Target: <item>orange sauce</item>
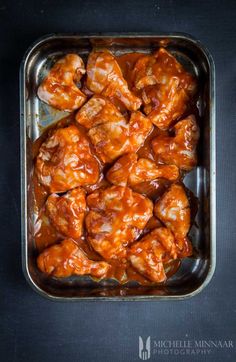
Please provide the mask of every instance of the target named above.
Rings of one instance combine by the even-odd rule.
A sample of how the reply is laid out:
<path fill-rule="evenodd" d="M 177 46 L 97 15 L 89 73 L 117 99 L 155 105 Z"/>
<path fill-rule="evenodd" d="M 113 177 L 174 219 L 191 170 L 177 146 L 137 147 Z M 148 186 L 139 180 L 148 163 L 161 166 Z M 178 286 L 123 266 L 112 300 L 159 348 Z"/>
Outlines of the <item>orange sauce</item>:
<path fill-rule="evenodd" d="M 37 176 L 34 173 L 33 182 L 34 199 L 35 207 L 35 242 L 38 253 L 47 247 L 55 243 L 62 241 L 65 237 L 57 232 L 57 231 L 50 221 L 44 206 L 49 195 L 49 191 L 39 183 Z M 111 268 L 107 277 L 117 279 L 121 284 L 131 281 L 135 281 L 143 285 L 157 285 L 140 274 L 133 268 L 128 260 L 116 261 L 109 261 Z M 169 185 L 169 181 L 161 179 L 143 183 L 134 187 L 133 190 L 146 195 L 155 202 L 165 191 Z M 127 82 L 130 90 L 134 91 L 132 75 L 132 71 L 136 62 L 145 53 L 129 53 L 116 58 L 118 63 Z M 63 127 L 73 123 L 86 134 L 86 129 L 75 122 L 74 113 L 72 113 L 44 131 L 40 137 L 33 143 L 33 154 L 36 159 L 41 145 L 53 130 Z M 147 138 L 144 144 L 137 153 L 139 157 L 147 158 L 154 160 L 156 159 L 152 150 L 151 143 L 152 139 L 158 135 L 167 133 L 159 130 L 155 126 L 153 131 Z M 75 240 L 91 260 L 102 260 L 101 256 L 94 251 L 86 239 L 86 232 L 84 227 L 84 233 L 79 239 Z M 109 165 L 103 166 L 100 162 L 101 177 L 95 185 L 83 187 L 88 194 L 99 188 L 104 188 L 110 185 L 104 175 Z M 165 265 L 167 277 L 171 277 L 179 268 L 181 260 L 171 260 Z M 139 237 L 139 239 L 153 229 L 162 225 L 159 220 L 153 216 L 149 221 Z M 115 98 L 111 100 L 128 120 L 129 114 L 122 103 Z M 85 84 L 82 84 L 82 91 L 89 97 L 94 94 L 87 88 Z M 137 90 L 135 95 L 140 96 Z"/>

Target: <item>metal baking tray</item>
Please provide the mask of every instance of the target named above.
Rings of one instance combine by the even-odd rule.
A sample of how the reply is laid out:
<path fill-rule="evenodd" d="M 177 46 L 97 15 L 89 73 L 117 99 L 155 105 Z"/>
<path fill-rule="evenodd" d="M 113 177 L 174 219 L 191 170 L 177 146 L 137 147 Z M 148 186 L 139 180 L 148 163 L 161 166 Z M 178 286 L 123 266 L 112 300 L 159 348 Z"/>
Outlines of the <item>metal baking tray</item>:
<path fill-rule="evenodd" d="M 21 138 L 21 188 L 22 210 L 21 214 L 22 240 L 22 261 L 24 274 L 31 286 L 43 296 L 56 300 L 70 301 L 89 300 L 136 301 L 147 300 L 177 300 L 193 296 L 200 292 L 209 282 L 214 272 L 215 266 L 215 229 L 216 225 L 215 218 L 215 79 L 214 64 L 211 56 L 207 50 L 200 42 L 185 34 L 173 33 L 175 34 L 101 34 L 97 35 L 61 34 L 54 34 L 43 37 L 33 44 L 26 53 L 21 64 L 20 75 Z M 191 72 L 197 77 L 200 90 L 198 104 L 201 134 L 198 150 L 199 163 L 197 167 L 185 177 L 184 183 L 199 199 L 199 208 L 190 234 L 194 247 L 197 251 L 197 257 L 188 258 L 183 261 L 178 272 L 169 279 L 166 284 L 154 287 L 141 286 L 136 283 L 130 283 L 126 285 L 120 285 L 114 280 L 96 282 L 88 277 L 80 277 L 61 279 L 44 277 L 38 270 L 36 266 L 36 252 L 34 244 L 33 227 L 34 218 L 32 184 L 33 166 L 32 144 L 43 132 L 44 128 L 63 117 L 66 113 L 55 110 L 39 101 L 36 95 L 36 91 L 41 79 L 54 61 L 68 52 L 76 52 L 85 59 L 92 48 L 106 47 L 116 54 L 120 55 L 128 52 L 142 52 L 147 53 L 161 46 L 166 47 Z"/>

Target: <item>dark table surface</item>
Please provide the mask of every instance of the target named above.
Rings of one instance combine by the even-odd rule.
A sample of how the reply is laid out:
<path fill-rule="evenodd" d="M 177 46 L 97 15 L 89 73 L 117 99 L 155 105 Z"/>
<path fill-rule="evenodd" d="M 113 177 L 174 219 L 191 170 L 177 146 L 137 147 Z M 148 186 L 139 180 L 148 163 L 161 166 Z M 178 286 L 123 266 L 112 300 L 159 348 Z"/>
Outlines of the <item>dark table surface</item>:
<path fill-rule="evenodd" d="M 0 272 L 1 285 L 0 300 L 0 361 L 32 361 L 36 362 L 59 361 L 138 361 L 138 336 L 146 337 L 151 336 L 152 346 L 151 360 L 164 361 L 232 361 L 236 361 L 235 295 L 236 225 L 235 215 L 236 175 L 235 168 L 236 138 L 236 2 L 219 0 L 177 1 L 80 1 L 76 0 L 38 1 L 0 1 L 0 157 L 1 161 L 0 184 L 0 223 L 1 227 Z M 217 149 L 217 266 L 213 279 L 202 293 L 191 299 L 180 302 L 155 302 L 123 303 L 107 302 L 57 303 L 49 301 L 35 293 L 28 285 L 24 278 L 21 268 L 20 235 L 20 177 L 19 154 L 19 105 L 18 72 L 20 61 L 27 47 L 36 39 L 45 34 L 55 32 L 105 32 L 108 31 L 123 32 L 144 31 L 157 33 L 178 31 L 192 34 L 208 47 L 214 57 L 216 68 L 217 118 L 216 127 Z M 217 341 L 215 346 L 202 348 L 200 352 L 192 352 L 190 357 L 182 343 L 198 346 L 200 342 Z M 159 354 L 155 354 L 154 340 L 163 342 L 164 346 Z M 181 344 L 173 349 L 174 340 Z M 220 346 L 219 341 L 230 341 Z"/>

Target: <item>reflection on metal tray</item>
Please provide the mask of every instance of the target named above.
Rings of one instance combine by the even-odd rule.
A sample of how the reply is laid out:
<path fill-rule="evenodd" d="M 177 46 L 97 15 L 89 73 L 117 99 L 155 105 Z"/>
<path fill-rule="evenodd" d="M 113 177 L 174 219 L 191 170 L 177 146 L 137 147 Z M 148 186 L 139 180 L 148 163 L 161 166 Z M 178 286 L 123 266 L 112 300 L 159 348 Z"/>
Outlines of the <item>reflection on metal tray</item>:
<path fill-rule="evenodd" d="M 215 104 L 214 81 L 214 65 L 210 54 L 198 41 L 184 34 L 153 35 L 147 34 L 106 34 L 102 35 L 49 35 L 39 40 L 29 48 L 22 62 L 20 73 L 21 112 L 21 189 L 22 205 L 22 256 L 23 270 L 27 280 L 39 293 L 54 300 L 127 300 L 131 301 L 148 300 L 182 299 L 196 294 L 206 286 L 214 273 L 215 265 Z M 198 166 L 184 178 L 184 183 L 199 198 L 199 208 L 196 217 L 196 222 L 191 229 L 190 236 L 194 247 L 198 252 L 196 257 L 189 258 L 183 261 L 178 272 L 169 279 L 165 285 L 154 287 L 140 286 L 135 283 L 130 283 L 123 286 L 112 280 L 96 282 L 87 277 L 76 277 L 64 279 L 48 278 L 42 275 L 36 267 L 33 231 L 33 210 L 32 183 L 33 167 L 32 144 L 42 133 L 44 128 L 64 117 L 68 113 L 55 110 L 40 101 L 36 95 L 37 86 L 47 70 L 56 59 L 69 52 L 75 52 L 85 59 L 92 48 L 106 47 L 117 55 L 129 52 L 149 52 L 161 46 L 166 47 L 183 64 L 185 68 L 197 77 L 200 88 L 200 95 L 198 105 L 201 120 L 200 124 L 201 134 L 199 145 L 199 159 Z"/>

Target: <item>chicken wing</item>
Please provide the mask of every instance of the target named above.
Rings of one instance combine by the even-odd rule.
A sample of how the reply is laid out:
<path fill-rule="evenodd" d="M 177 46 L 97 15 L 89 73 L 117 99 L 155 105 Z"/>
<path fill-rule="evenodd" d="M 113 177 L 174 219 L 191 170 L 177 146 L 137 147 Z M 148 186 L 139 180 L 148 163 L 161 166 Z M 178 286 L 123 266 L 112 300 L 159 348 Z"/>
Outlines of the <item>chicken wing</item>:
<path fill-rule="evenodd" d="M 85 216 L 86 206 L 85 191 L 81 188 L 76 188 L 59 197 L 57 194 L 51 194 L 48 198 L 46 202 L 46 209 L 50 219 L 53 224 L 58 231 L 66 237 L 70 237 L 75 239 L 79 238 L 82 234 L 84 217 Z"/>
<path fill-rule="evenodd" d="M 170 230 L 164 227 L 160 227 L 155 229 L 140 240 L 132 245 L 129 250 L 128 255 L 132 265 L 139 273 L 145 276 L 152 281 L 159 283 L 166 281 L 166 276 L 165 272 L 164 263 L 177 258 L 176 248 L 175 244 L 175 240 L 173 235 Z"/>
<path fill-rule="evenodd" d="M 99 164 L 95 157 L 91 154 L 90 145 L 87 139 L 76 126 L 72 125 L 68 127 L 55 130 L 47 140 L 41 145 L 36 162 L 36 170 L 40 183 L 47 187 L 51 193 L 56 192 L 64 192 L 68 190 L 82 185 L 95 184 L 99 177 Z"/>
<path fill-rule="evenodd" d="M 108 122 L 94 127 L 89 130 L 88 134 L 91 141 L 95 148 L 96 152 L 101 160 L 104 162 L 111 162 L 120 156 L 126 153 L 131 152 L 135 152 L 141 147 L 149 133 L 151 132 L 152 128 L 152 123 L 140 112 L 134 112 L 131 116 L 130 122 L 128 124 L 125 119 L 121 120 L 118 122 Z"/>
<path fill-rule="evenodd" d="M 154 209 L 154 213 L 158 219 L 162 221 L 173 233 L 176 240 L 176 244 L 178 248 L 178 252 L 181 257 L 191 255 L 192 251 L 191 245 L 187 237 L 190 227 L 191 216 L 190 209 L 190 204 L 183 186 L 177 184 L 173 184 L 169 189 L 155 205 Z"/>
<path fill-rule="evenodd" d="M 174 137 L 170 136 L 164 136 L 160 135 L 153 139 L 152 143 L 152 147 L 156 157 L 157 162 L 160 162 L 168 164 L 174 164 L 184 171 L 189 171 L 196 166 L 197 162 L 197 157 L 196 148 L 199 137 L 199 128 L 193 115 L 191 115 L 183 120 L 179 121 L 173 129 L 175 134 Z"/>
<path fill-rule="evenodd" d="M 145 105 L 144 110 L 154 124 L 160 129 L 167 130 L 172 121 L 177 119 L 184 114 L 187 108 L 187 103 L 196 90 L 196 81 L 189 73 L 185 71 L 181 64 L 169 53 L 161 47 L 157 52 L 152 55 L 145 55 L 139 58 L 135 65 L 132 76 L 136 90 L 142 90 L 142 98 Z"/>
<path fill-rule="evenodd" d="M 100 278 L 105 277 L 111 266 L 107 262 L 101 261 L 94 261 L 90 260 L 82 249 L 71 239 L 67 239 L 58 244 L 54 245 L 46 249 L 38 256 L 37 261 L 38 268 L 44 273 L 48 274 L 52 276 L 61 278 L 68 277 L 75 275 L 90 275 L 96 278 Z"/>
<path fill-rule="evenodd" d="M 179 172 L 178 168 L 174 165 L 158 165 L 153 161 L 148 159 L 142 158 L 140 158 L 130 174 L 129 179 L 129 183 L 132 187 L 132 185 L 136 185 L 142 182 L 146 181 L 150 181 L 159 178 L 164 178 L 171 181 L 175 181 L 179 176 Z"/>
<path fill-rule="evenodd" d="M 134 166 L 137 162 L 138 157 L 136 153 L 129 153 L 122 156 L 120 157 L 109 170 L 106 175 L 107 180 L 111 183 L 118 186 L 127 186 L 128 184 L 130 174 L 133 170 Z"/>
<path fill-rule="evenodd" d="M 77 112 L 76 117 L 76 121 L 80 124 L 84 126 L 85 128 L 89 129 L 95 126 L 109 122 L 118 122 L 123 120 L 124 118 L 117 108 L 108 100 L 110 99 L 98 95 L 94 95 L 89 101 L 85 103 L 81 109 Z"/>
<path fill-rule="evenodd" d="M 74 54 L 67 54 L 67 55 L 54 64 L 54 65 L 40 85 L 38 89 L 38 96 L 41 100 L 50 105 L 60 110 L 71 111 L 78 109 L 86 100 L 86 95 L 82 93 L 76 85 L 80 80 L 83 74 L 85 74 L 85 69 L 83 61 L 78 55 Z"/>
<path fill-rule="evenodd" d="M 177 166 L 173 165 L 158 165 L 153 161 L 145 158 L 141 158 L 137 161 L 137 156 L 134 152 L 123 156 L 117 160 L 113 166 L 109 170 L 106 176 L 109 182 L 115 185 L 124 186 L 133 186 L 139 184 L 143 182 L 150 181 L 159 178 L 165 178 L 171 181 L 175 181 L 179 176 L 179 170 Z"/>
<path fill-rule="evenodd" d="M 151 122 L 148 117 L 145 117 L 142 112 L 138 111 L 136 112 L 132 112 L 131 115 L 129 123 L 130 143 L 131 148 L 130 152 L 136 152 L 142 146 L 148 135 L 152 132 L 153 128 L 153 126 Z"/>
<path fill-rule="evenodd" d="M 186 112 L 188 108 L 189 97 L 185 90 L 180 88 L 180 82 L 177 78 L 172 78 L 167 85 L 154 86 L 145 88 L 142 93 L 142 97 L 145 105 L 144 107 L 144 111 L 148 116 L 151 121 L 161 130 L 167 130 L 174 119 L 175 121 L 182 116 Z"/>
<path fill-rule="evenodd" d="M 106 259 L 121 259 L 126 257 L 126 246 L 138 237 L 152 215 L 153 205 L 149 199 L 137 193 L 132 192 L 132 190 L 126 187 L 113 186 L 104 190 L 100 189 L 91 194 L 87 198 L 87 204 L 90 210 L 85 220 L 88 234 L 88 240 L 96 251 Z"/>
<path fill-rule="evenodd" d="M 108 122 L 94 127 L 89 130 L 88 135 L 91 141 L 94 146 L 96 153 L 102 162 L 109 163 L 121 155 L 130 151 L 129 126 L 124 119 L 116 123 L 112 122 Z"/>
<path fill-rule="evenodd" d="M 93 51 L 89 56 L 87 66 L 87 86 L 90 90 L 96 94 L 100 94 L 109 97 L 113 97 L 118 99 L 125 105 L 128 110 L 134 111 L 140 108 L 141 104 L 141 100 L 137 97 L 129 90 L 128 85 L 124 78 L 121 70 L 115 58 L 111 53 L 107 51 L 103 52 Z"/>

